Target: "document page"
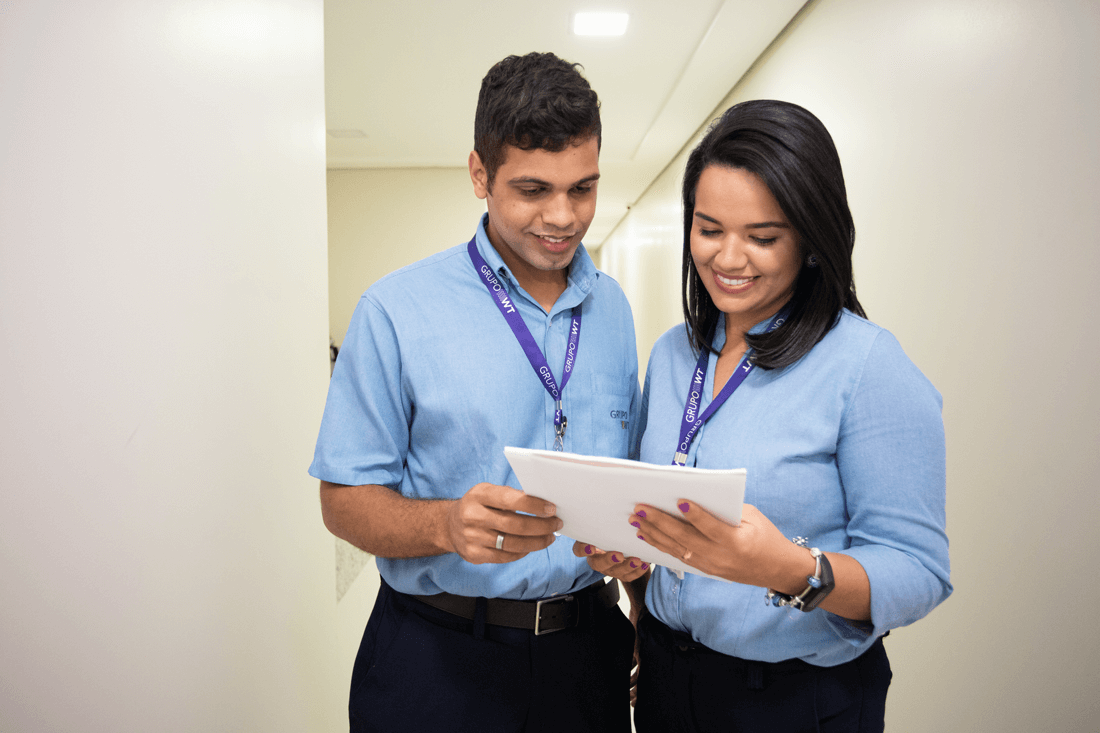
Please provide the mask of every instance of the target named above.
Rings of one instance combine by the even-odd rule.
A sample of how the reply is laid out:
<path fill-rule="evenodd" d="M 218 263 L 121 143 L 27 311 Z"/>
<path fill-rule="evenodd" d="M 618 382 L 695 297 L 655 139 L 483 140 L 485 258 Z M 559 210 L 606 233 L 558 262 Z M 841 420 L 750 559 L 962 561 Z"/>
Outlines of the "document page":
<path fill-rule="evenodd" d="M 679 518 L 677 499 L 690 499 L 731 524 L 739 524 L 744 496 L 746 469 L 703 469 L 649 464 L 617 458 L 597 457 L 554 451 L 506 447 L 504 451 L 525 493 L 553 502 L 564 524 L 561 534 L 607 551 L 615 551 L 675 570 L 714 577 L 688 565 L 680 558 L 661 552 L 637 537 L 637 530 L 627 522 L 636 504 L 646 503 Z"/>

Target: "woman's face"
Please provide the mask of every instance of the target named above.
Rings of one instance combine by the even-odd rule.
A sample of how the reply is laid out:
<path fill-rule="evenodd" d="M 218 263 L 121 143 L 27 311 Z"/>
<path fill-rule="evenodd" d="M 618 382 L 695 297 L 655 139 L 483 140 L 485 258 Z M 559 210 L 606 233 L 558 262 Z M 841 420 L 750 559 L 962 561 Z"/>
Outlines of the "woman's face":
<path fill-rule="evenodd" d="M 718 309 L 726 314 L 727 333 L 745 333 L 755 324 L 773 315 L 791 298 L 802 263 L 797 235 L 764 182 L 752 172 L 712 164 L 703 170 L 696 188 L 694 214 L 690 238 L 690 250 L 696 268 L 707 290 Z"/>

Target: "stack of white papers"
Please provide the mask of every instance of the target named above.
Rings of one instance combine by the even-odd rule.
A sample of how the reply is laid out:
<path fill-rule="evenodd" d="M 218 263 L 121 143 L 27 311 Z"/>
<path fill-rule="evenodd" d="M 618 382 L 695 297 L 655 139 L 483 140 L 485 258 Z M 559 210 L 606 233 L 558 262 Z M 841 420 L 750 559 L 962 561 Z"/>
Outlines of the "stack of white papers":
<path fill-rule="evenodd" d="M 701 571 L 637 538 L 638 531 L 627 522 L 637 504 L 648 504 L 678 518 L 677 500 L 684 499 L 694 501 L 725 521 L 735 525 L 740 523 L 746 477 L 746 469 L 726 469 L 720 470 L 656 465 L 615 458 L 586 456 L 555 451 L 506 447 L 504 451 L 525 493 L 553 502 L 564 524 L 561 534 L 609 552 L 614 551 L 674 570 L 704 575 Z"/>

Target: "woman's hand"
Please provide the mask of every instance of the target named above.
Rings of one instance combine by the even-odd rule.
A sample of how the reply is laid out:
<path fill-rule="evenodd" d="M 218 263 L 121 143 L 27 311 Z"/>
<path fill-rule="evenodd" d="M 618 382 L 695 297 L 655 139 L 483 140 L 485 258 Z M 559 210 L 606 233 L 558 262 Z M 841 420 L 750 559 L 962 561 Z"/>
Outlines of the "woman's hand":
<path fill-rule="evenodd" d="M 650 564 L 635 557 L 629 557 L 620 552 L 605 552 L 590 544 L 575 542 L 573 549 L 575 556 L 587 558 L 589 564 L 594 570 L 622 581 L 624 590 L 630 601 L 629 619 L 635 629 L 634 651 L 632 668 L 629 683 L 631 708 L 636 704 L 637 684 L 640 670 L 639 653 L 639 638 L 636 632 L 639 619 L 643 611 Z"/>
<path fill-rule="evenodd" d="M 591 568 L 603 574 L 625 582 L 633 581 L 645 574 L 649 568 L 649 564 L 635 557 L 628 556 L 621 552 L 606 552 L 590 544 L 575 542 L 573 552 L 575 556 L 586 558 Z"/>
<path fill-rule="evenodd" d="M 784 537 L 771 521 L 752 505 L 744 504 L 740 526 L 733 526 L 717 518 L 701 506 L 686 500 L 679 500 L 678 505 L 681 517 L 675 517 L 646 505 L 638 505 L 628 521 L 637 528 L 639 538 L 670 555 L 683 558 L 686 563 L 706 573 L 744 584 L 785 591 L 802 591 L 807 573 L 813 574 L 815 564 L 810 554 Z"/>

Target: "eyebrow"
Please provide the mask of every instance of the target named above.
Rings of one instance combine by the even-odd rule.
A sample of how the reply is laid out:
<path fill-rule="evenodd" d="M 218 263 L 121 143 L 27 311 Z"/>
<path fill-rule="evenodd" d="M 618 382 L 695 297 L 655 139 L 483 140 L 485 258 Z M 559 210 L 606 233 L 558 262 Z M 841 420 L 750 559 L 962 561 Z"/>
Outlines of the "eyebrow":
<path fill-rule="evenodd" d="M 789 223 L 778 221 L 772 222 L 763 222 L 749 224 L 745 227 L 751 229 L 772 228 L 777 228 L 790 229 Z M 696 211 L 694 216 L 712 223 L 721 225 L 720 221 L 703 213 Z"/>
<path fill-rule="evenodd" d="M 549 187 L 553 187 L 550 182 L 531 176 L 521 176 L 509 180 L 508 184 L 513 185 L 534 184 Z M 600 178 L 600 174 L 597 173 L 570 184 L 571 187 L 593 182 Z"/>

